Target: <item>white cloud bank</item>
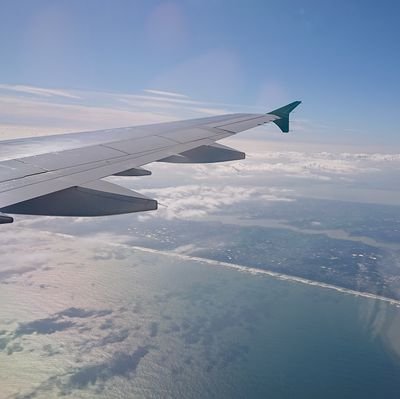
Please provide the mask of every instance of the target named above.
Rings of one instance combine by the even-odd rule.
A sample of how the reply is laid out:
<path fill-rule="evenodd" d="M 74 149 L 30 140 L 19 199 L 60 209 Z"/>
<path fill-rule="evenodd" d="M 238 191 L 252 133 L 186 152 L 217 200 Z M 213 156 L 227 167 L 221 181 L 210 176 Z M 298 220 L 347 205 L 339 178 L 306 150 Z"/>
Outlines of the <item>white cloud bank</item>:
<path fill-rule="evenodd" d="M 247 158 L 243 161 L 214 164 L 173 165 L 167 164 L 156 165 L 156 169 L 168 170 L 172 173 L 190 175 L 197 181 L 209 181 L 213 178 L 217 181 L 233 178 L 237 180 L 261 178 L 275 176 L 297 178 L 306 178 L 315 180 L 350 179 L 355 178 L 360 175 L 374 174 L 384 171 L 389 168 L 400 168 L 400 154 L 366 154 L 332 153 L 322 152 L 314 153 L 287 151 L 289 152 L 273 151 L 267 152 L 254 152 L 247 154 Z"/>
<path fill-rule="evenodd" d="M 280 190 L 272 188 L 262 187 L 245 187 L 225 185 L 226 186 L 190 185 L 142 190 L 143 193 L 149 196 L 157 198 L 160 204 L 159 210 L 153 213 L 143 214 L 142 220 L 151 217 L 163 217 L 167 219 L 191 219 L 205 216 L 212 213 L 234 204 L 249 200 L 276 201 L 295 201 L 287 196 L 287 190 Z"/>

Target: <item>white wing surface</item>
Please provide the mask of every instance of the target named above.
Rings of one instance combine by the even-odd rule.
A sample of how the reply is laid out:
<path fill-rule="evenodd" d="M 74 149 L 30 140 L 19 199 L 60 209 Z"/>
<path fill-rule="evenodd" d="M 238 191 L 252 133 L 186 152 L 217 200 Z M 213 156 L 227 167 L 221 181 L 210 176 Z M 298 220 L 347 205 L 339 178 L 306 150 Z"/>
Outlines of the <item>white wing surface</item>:
<path fill-rule="evenodd" d="M 216 143 L 219 140 L 266 123 L 273 122 L 284 132 L 289 132 L 289 113 L 301 103 L 297 101 L 266 114 L 234 114 L 183 121 L 97 131 L 11 140 L 0 142 L 0 223 L 11 223 L 13 218 L 5 214 L 21 214 L 67 216 L 96 216 L 136 212 L 157 209 L 157 201 L 147 198 L 140 194 L 100 179 L 113 175 L 136 176 L 152 174 L 140 166 L 156 161 L 176 163 L 209 163 L 243 159 L 246 154 Z"/>

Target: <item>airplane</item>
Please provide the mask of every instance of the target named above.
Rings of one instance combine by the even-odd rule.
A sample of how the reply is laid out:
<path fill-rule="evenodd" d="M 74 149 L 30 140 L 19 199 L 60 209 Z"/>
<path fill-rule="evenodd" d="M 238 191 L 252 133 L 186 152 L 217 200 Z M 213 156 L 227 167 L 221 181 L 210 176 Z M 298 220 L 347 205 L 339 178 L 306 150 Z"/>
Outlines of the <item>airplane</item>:
<path fill-rule="evenodd" d="M 14 219 L 8 214 L 18 214 L 56 216 L 74 216 L 79 217 L 100 216 L 156 210 L 158 206 L 157 201 L 133 191 L 101 179 L 111 176 L 148 176 L 152 172 L 141 167 L 152 162 L 183 163 L 212 163 L 245 159 L 244 153 L 217 143 L 219 140 L 272 121 L 285 133 L 289 132 L 289 115 L 302 101 L 296 101 L 265 114 L 231 114 L 172 122 L 78 133 L 71 133 L 0 141 L 0 224 L 12 223 Z"/>

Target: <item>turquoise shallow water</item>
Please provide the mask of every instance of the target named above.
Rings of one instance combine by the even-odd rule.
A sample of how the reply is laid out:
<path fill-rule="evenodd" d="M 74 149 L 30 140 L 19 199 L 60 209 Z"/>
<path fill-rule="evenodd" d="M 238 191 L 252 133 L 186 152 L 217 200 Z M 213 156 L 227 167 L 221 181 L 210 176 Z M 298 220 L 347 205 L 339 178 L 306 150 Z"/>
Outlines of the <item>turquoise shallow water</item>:
<path fill-rule="evenodd" d="M 104 398 L 308 398 L 313 397 L 336 398 L 398 398 L 400 387 L 400 312 L 395 306 L 319 288 L 199 263 L 128 249 L 101 246 L 88 240 L 59 240 L 57 248 L 51 246 L 53 238 L 45 236 L 38 249 L 42 257 L 28 270 L 6 277 L 0 285 L 0 348 L 1 398 L 99 397 Z"/>

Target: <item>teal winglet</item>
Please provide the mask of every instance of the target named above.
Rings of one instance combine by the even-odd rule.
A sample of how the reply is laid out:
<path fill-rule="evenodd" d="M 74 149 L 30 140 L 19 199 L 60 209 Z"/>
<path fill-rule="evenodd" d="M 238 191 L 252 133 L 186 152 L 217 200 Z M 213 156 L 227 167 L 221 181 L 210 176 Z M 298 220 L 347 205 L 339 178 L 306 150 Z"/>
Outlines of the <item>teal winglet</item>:
<path fill-rule="evenodd" d="M 268 114 L 277 116 L 281 119 L 274 120 L 273 122 L 280 128 L 282 132 L 286 133 L 289 132 L 289 116 L 292 111 L 300 104 L 301 104 L 301 101 L 296 101 L 268 113 Z"/>

